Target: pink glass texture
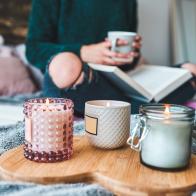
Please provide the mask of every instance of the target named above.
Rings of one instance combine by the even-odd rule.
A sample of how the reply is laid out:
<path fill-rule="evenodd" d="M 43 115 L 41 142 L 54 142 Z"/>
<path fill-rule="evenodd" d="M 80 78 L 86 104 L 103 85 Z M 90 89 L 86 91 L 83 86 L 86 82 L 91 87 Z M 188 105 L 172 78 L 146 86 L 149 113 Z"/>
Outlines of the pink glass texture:
<path fill-rule="evenodd" d="M 72 101 L 68 99 L 58 98 L 48 98 L 48 102 L 46 98 L 39 98 L 37 99 L 31 99 L 24 103 L 25 125 L 25 134 L 24 155 L 27 159 L 38 162 L 57 162 L 70 159 L 73 153 L 73 110 L 74 106 Z"/>

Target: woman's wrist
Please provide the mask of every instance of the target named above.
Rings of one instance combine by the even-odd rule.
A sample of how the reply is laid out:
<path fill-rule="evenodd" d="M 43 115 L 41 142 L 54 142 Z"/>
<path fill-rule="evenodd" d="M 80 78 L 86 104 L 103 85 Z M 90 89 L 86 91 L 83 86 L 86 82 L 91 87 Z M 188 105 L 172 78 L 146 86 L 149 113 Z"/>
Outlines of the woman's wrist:
<path fill-rule="evenodd" d="M 83 45 L 80 50 L 80 57 L 83 62 L 87 62 L 86 55 L 86 49 L 88 46 L 87 45 Z"/>

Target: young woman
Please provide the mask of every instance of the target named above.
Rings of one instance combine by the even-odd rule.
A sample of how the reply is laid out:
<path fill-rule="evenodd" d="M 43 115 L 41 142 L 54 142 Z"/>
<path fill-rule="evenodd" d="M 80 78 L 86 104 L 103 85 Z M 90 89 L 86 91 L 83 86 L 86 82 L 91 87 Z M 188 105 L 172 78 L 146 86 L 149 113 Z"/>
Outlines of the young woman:
<path fill-rule="evenodd" d="M 122 54 L 110 51 L 111 43 L 106 38 L 108 31 L 126 31 L 137 32 L 137 0 L 41 0 L 33 0 L 32 9 L 29 26 L 29 32 L 27 38 L 27 57 L 30 62 L 42 70 L 45 74 L 44 91 L 46 96 L 57 97 L 64 97 L 72 99 L 74 102 L 76 112 L 82 114 L 84 110 L 84 104 L 87 100 L 100 99 L 111 99 L 128 101 L 132 103 L 132 113 L 138 112 L 138 106 L 140 103 L 125 95 L 99 72 L 93 71 L 89 68 L 87 63 L 91 63 L 104 64 L 112 66 L 119 66 L 125 70 L 133 68 L 137 63 L 140 55 L 141 39 L 138 35 L 133 43 L 134 51 L 128 54 Z M 133 60 L 126 64 L 114 61 L 113 57 L 129 58 L 134 56 Z M 119 40 L 118 45 L 124 45 L 128 44 L 123 40 Z"/>

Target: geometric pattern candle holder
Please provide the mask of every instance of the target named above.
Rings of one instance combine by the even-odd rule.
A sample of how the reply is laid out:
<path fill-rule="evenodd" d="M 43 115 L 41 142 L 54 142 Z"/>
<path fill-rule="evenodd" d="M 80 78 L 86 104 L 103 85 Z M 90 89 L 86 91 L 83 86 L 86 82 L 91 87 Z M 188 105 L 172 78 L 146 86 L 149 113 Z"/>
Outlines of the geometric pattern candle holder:
<path fill-rule="evenodd" d="M 39 98 L 37 99 L 31 99 L 24 103 L 25 125 L 25 134 L 24 155 L 27 159 L 38 162 L 42 162 L 46 163 L 51 162 L 57 162 L 70 159 L 73 153 L 73 118 L 74 106 L 72 101 L 68 99 L 58 98 Z"/>

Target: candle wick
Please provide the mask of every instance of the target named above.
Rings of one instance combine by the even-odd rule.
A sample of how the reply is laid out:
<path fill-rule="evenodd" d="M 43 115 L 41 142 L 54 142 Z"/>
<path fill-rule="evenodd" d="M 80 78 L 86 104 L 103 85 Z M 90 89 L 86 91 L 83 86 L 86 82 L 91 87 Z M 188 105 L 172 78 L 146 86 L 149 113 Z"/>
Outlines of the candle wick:
<path fill-rule="evenodd" d="M 170 105 L 165 105 L 165 111 L 164 112 L 166 120 L 167 119 L 169 119 L 171 114 L 170 111 Z"/>

